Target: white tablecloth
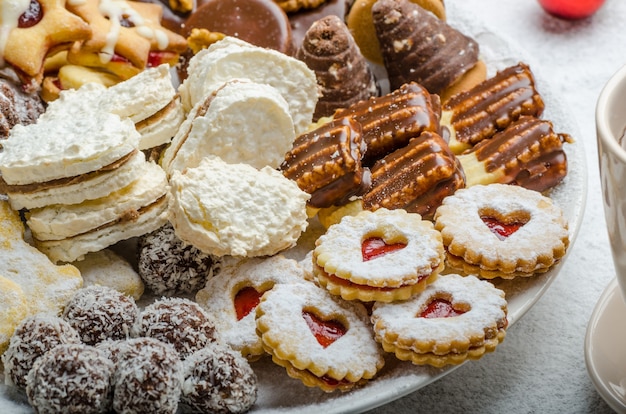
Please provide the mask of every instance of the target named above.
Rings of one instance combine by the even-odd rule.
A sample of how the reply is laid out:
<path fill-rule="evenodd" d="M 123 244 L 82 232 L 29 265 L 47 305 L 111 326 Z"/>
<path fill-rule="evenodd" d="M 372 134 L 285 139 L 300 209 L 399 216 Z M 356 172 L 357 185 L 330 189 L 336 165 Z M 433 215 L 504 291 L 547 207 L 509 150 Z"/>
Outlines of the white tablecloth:
<path fill-rule="evenodd" d="M 563 100 L 577 121 L 580 136 L 574 137 L 585 146 L 588 166 L 588 197 L 585 214 L 580 232 L 559 275 L 539 302 L 518 322 L 510 328 L 506 339 L 494 353 L 486 355 L 480 361 L 467 363 L 442 379 L 403 398 L 371 411 L 381 413 L 607 413 L 612 411 L 595 390 L 585 366 L 584 343 L 587 324 L 599 296 L 614 276 L 614 267 L 611 259 L 600 192 L 594 117 L 596 101 L 602 88 L 611 75 L 626 62 L 626 0 L 608 0 L 592 18 L 578 21 L 560 20 L 545 13 L 536 0 L 445 0 L 449 8 L 457 1 L 471 6 L 475 13 L 488 27 L 513 39 L 540 64 L 541 76 L 549 81 L 553 89 Z"/>

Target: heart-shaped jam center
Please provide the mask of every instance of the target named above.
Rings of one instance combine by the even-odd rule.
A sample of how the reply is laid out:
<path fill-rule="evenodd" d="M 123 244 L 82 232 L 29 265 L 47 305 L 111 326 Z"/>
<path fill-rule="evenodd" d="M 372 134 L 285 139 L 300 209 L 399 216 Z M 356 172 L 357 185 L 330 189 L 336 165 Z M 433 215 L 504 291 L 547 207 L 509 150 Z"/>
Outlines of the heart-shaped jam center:
<path fill-rule="evenodd" d="M 302 315 L 310 330 L 312 332 L 319 344 L 326 348 L 345 334 L 347 330 L 342 323 L 336 320 L 323 320 L 313 313 L 308 311 L 303 311 Z"/>
<path fill-rule="evenodd" d="M 482 220 L 492 233 L 496 235 L 500 240 L 504 240 L 520 229 L 526 223 L 522 221 L 517 220 L 506 222 L 497 218 L 489 216 L 481 216 Z"/>
<path fill-rule="evenodd" d="M 235 296 L 234 302 L 237 318 L 237 320 L 241 320 L 257 307 L 260 301 L 262 294 L 252 287 L 245 287 L 239 290 Z"/>
<path fill-rule="evenodd" d="M 363 261 L 368 261 L 382 256 L 389 253 L 399 250 L 403 249 L 407 245 L 405 243 L 401 243 L 387 244 L 382 238 L 376 237 L 372 237 L 363 241 L 362 246 L 362 253 Z"/>
<path fill-rule="evenodd" d="M 459 316 L 466 312 L 464 311 L 455 309 L 449 301 L 441 298 L 438 298 L 431 301 L 428 305 L 419 315 L 419 317 L 428 318 L 445 318 Z"/>

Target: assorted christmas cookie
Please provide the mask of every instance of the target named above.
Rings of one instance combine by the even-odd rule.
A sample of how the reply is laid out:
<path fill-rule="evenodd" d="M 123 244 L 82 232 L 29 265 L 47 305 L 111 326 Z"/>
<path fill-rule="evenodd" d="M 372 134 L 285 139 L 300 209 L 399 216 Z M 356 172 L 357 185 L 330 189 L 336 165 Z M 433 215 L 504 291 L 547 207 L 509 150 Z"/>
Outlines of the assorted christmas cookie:
<path fill-rule="evenodd" d="M 78 344 L 82 342 L 77 331 L 73 329 L 69 323 L 59 317 L 48 315 L 39 314 L 25 319 L 20 323 L 11 337 L 8 348 L 2 355 L 2 361 L 4 369 L 4 384 L 22 389 L 26 387 L 28 374 L 36 360 L 53 348 L 60 344 Z"/>
<path fill-rule="evenodd" d="M 490 282 L 478 279 L 474 276 L 461 276 L 453 273 L 441 276 L 421 293 L 406 301 L 374 304 L 371 317 L 377 341 L 381 343 L 385 351 L 394 353 L 399 359 L 410 361 L 418 365 L 426 364 L 438 367 L 459 364 L 469 359 L 478 359 L 488 352 L 494 351 L 497 345 L 505 339 L 507 324 L 507 305 L 504 292 L 494 287 Z"/>
<path fill-rule="evenodd" d="M 374 301 L 390 301 L 406 299 L 421 291 L 435 279 L 444 266 L 444 251 L 441 236 L 433 227 L 432 223 L 423 219 L 420 215 L 400 209 L 392 210 L 382 208 L 373 212 L 365 211 L 353 216 L 345 216 L 340 222 L 329 227 L 326 233 L 318 238 L 313 255 L 313 269 L 317 281 L 332 293 L 348 300 L 358 299 L 365 302 Z"/>
<path fill-rule="evenodd" d="M 62 316 L 79 334 L 83 343 L 93 345 L 105 340 L 129 339 L 132 328 L 139 316 L 139 310 L 134 299 L 110 287 L 102 286 L 89 286 L 76 292 L 66 305 Z"/>
<path fill-rule="evenodd" d="M 154 293 L 159 295 L 172 296 L 179 293 L 191 293 L 196 292 L 204 286 L 206 282 L 219 267 L 219 259 L 211 255 L 203 253 L 192 245 L 186 243 L 176 236 L 173 226 L 168 222 L 162 227 L 138 239 L 138 272 L 145 285 Z"/>
<path fill-rule="evenodd" d="M 568 224 L 561 209 L 549 198 L 536 191 L 513 185 L 493 184 L 489 185 L 479 185 L 459 190 L 453 195 L 446 198 L 435 214 L 435 226 L 441 233 L 446 250 L 446 261 L 450 267 L 472 274 L 477 274 L 485 278 L 499 277 L 509 279 L 520 276 L 529 276 L 547 271 L 565 255 L 569 242 Z"/>
<path fill-rule="evenodd" d="M 307 386 L 320 388 L 328 393 L 337 390 L 348 391 L 374 377 L 384 364 L 383 354 L 373 337 L 366 309 L 360 302 L 346 301 L 331 295 L 325 290 L 309 282 L 293 284 L 278 284 L 264 294 L 256 310 L 256 326 L 266 351 L 271 355 L 274 362 L 286 369 L 288 375 L 301 381 Z"/>
<path fill-rule="evenodd" d="M 170 298 L 164 297 L 145 307 L 141 312 L 137 322 L 133 328 L 133 336 L 153 338 L 172 345 L 182 359 L 210 343 L 218 340 L 218 333 L 212 318 L 195 302 L 189 299 L 181 298 Z"/>
<path fill-rule="evenodd" d="M 204 307 L 215 322 L 220 335 L 220 340 L 239 352 L 248 359 L 253 360 L 264 354 L 262 343 L 256 332 L 255 315 L 255 310 L 263 294 L 278 284 L 302 282 L 305 278 L 305 271 L 295 260 L 287 258 L 281 255 L 277 255 L 267 258 L 255 258 L 243 259 L 225 267 L 214 277 L 208 281 L 204 289 L 198 292 L 195 300 Z"/>
<path fill-rule="evenodd" d="M 89 345 L 81 344 L 61 344 L 47 352 L 35 362 L 27 377 L 26 393 L 28 397 L 28 401 L 37 413 L 98 413 L 109 412 L 111 408 L 113 391 L 112 381 L 115 370 L 115 364 L 107 357 L 105 352 Z"/>
<path fill-rule="evenodd" d="M 256 402 L 258 391 L 257 378 L 249 363 L 241 354 L 227 346 L 219 343 L 211 343 L 189 356 L 183 363 L 183 378 L 181 398 L 181 405 L 188 407 L 194 412 L 235 413 L 243 413 L 248 411 Z"/>

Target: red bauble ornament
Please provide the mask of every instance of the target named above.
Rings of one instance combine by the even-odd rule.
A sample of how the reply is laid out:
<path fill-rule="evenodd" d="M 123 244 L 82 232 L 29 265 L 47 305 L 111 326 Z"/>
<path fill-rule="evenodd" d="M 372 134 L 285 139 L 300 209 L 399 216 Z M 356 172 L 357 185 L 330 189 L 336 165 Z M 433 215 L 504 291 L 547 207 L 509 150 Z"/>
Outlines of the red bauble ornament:
<path fill-rule="evenodd" d="M 579 19 L 591 16 L 593 14 L 602 6 L 605 0 L 538 0 L 541 6 L 549 13 L 557 17 L 568 19 Z"/>

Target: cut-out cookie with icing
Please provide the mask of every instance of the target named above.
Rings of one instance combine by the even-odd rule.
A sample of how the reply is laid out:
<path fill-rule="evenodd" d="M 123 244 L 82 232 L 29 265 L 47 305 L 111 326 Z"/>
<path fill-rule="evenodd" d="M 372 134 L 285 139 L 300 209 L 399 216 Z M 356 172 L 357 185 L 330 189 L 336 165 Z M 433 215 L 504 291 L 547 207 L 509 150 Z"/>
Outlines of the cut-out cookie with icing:
<path fill-rule="evenodd" d="M 69 63 L 90 67 L 104 68 L 123 79 L 127 79 L 147 67 L 153 67 L 166 63 L 173 65 L 177 63 L 180 55 L 188 46 L 185 38 L 161 26 L 163 10 L 160 5 L 135 1 L 113 0 L 88 0 L 81 2 L 68 3 L 68 9 L 88 22 L 93 32 L 91 37 L 85 42 L 75 43 L 68 53 Z"/>
<path fill-rule="evenodd" d="M 256 326 L 266 351 L 271 355 L 274 362 L 286 369 L 289 376 L 300 380 L 307 386 L 320 388 L 328 393 L 337 390 L 348 391 L 374 377 L 384 364 L 383 352 L 373 337 L 366 309 L 360 302 L 346 301 L 332 296 L 325 290 L 309 282 L 293 284 L 279 284 L 265 293 L 256 309 Z"/>
<path fill-rule="evenodd" d="M 447 265 L 460 271 L 489 279 L 497 277 L 506 279 L 546 272 L 565 255 L 569 242 L 568 224 L 561 209 L 549 198 L 536 191 L 513 185 L 499 184 L 479 185 L 459 190 L 453 195 L 446 198 L 435 214 L 435 228 L 441 232 L 447 255 L 446 260 Z"/>
<path fill-rule="evenodd" d="M 437 367 L 459 364 L 469 359 L 480 359 L 485 353 L 494 351 L 498 344 L 504 340 L 508 324 L 507 315 L 507 304 L 504 291 L 494 287 L 490 282 L 478 279 L 474 276 L 462 276 L 455 273 L 441 276 L 421 293 L 409 300 L 391 303 L 376 303 L 373 308 L 371 317 L 377 341 L 381 343 L 385 351 L 394 353 L 400 360 L 410 361 L 417 365 L 431 365 Z"/>
<path fill-rule="evenodd" d="M 318 282 L 333 294 L 338 295 L 347 300 L 376 301 L 390 301 L 406 299 L 423 290 L 425 286 L 434 281 L 444 265 L 444 250 L 440 234 L 434 230 L 432 223 L 422 219 L 420 215 L 400 210 L 388 210 L 383 208 L 373 212 L 365 211 L 353 216 L 345 216 L 340 222 L 329 227 L 326 233 L 318 238 L 313 255 L 313 270 Z"/>
<path fill-rule="evenodd" d="M 66 5 L 66 0 L 17 0 L 10 2 L 4 2 L 0 6 L 2 13 L 2 33 L 0 37 L 0 64 L 3 60 L 13 67 L 23 83 L 24 89 L 30 91 L 36 91 L 43 80 L 44 70 L 44 62 L 47 56 L 60 50 L 67 49 L 74 43 L 86 40 L 91 36 L 92 31 L 88 24 L 79 17 L 67 10 Z"/>

